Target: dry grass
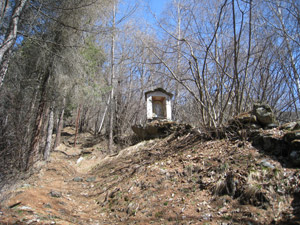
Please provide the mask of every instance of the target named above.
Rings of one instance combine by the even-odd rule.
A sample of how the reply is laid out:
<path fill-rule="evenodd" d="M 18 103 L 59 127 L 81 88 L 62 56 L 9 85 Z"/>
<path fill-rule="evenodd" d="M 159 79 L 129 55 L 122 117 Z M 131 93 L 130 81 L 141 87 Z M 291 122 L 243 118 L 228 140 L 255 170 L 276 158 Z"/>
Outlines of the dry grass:
<path fill-rule="evenodd" d="M 257 163 L 264 156 L 246 141 L 242 148 L 238 147 L 239 142 L 227 140 L 216 140 L 204 141 L 195 134 L 187 134 L 180 136 L 174 134 L 166 138 L 142 142 L 134 146 L 124 149 L 117 155 L 109 156 L 97 149 L 104 147 L 99 143 L 93 146 L 85 145 L 86 141 L 91 141 L 89 135 L 78 136 L 82 144 L 75 149 L 67 145 L 62 145 L 59 149 L 65 153 L 53 152 L 51 156 L 51 161 L 41 171 L 23 182 L 27 185 L 13 191 L 7 201 L 3 203 L 4 214 L 0 215 L 0 220 L 12 223 L 22 220 L 26 222 L 39 219 L 38 224 L 49 224 L 53 222 L 57 224 L 182 224 L 205 224 L 218 225 L 224 222 L 232 224 L 246 224 L 251 220 L 258 224 L 270 224 L 274 218 L 280 221 L 283 212 L 290 212 L 293 199 L 291 188 L 296 185 L 296 175 L 293 169 L 282 168 L 280 164 L 271 163 L 277 167 L 274 171 L 262 167 Z M 7 207 L 21 201 L 20 206 L 26 206 L 31 208 L 31 213 L 18 207 L 11 209 Z M 82 150 L 88 150 L 92 153 L 82 159 L 82 163 L 76 163 Z M 53 189 L 62 193 L 62 198 L 53 198 L 49 194 Z M 77 182 L 73 181 L 75 177 L 81 177 L 83 181 Z M 65 136 L 65 144 L 73 136 Z M 283 190 L 285 194 L 281 195 L 278 190 Z M 67 157 L 73 153 L 74 157 Z"/>

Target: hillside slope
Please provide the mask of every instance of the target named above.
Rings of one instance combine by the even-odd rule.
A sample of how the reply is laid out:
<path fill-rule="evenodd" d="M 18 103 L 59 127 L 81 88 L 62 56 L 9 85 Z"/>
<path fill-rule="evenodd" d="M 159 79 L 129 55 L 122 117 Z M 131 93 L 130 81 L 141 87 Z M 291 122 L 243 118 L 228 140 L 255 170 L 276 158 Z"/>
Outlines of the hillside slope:
<path fill-rule="evenodd" d="M 82 134 L 79 138 L 80 143 L 76 149 L 70 146 L 74 139 L 72 128 L 66 128 L 63 143 L 57 151 L 52 152 L 50 161 L 38 173 L 23 181 L 13 190 L 5 194 L 1 203 L 0 218 L 1 224 L 130 224 L 285 224 L 300 224 L 300 218 L 299 185 L 300 173 L 298 169 L 284 167 L 277 159 L 262 152 L 253 147 L 247 142 L 224 140 L 204 140 L 194 133 L 180 134 L 173 134 L 166 138 L 146 141 L 120 151 L 118 155 L 110 156 L 105 156 L 105 147 L 100 144 L 95 144 L 93 138 L 88 134 Z"/>

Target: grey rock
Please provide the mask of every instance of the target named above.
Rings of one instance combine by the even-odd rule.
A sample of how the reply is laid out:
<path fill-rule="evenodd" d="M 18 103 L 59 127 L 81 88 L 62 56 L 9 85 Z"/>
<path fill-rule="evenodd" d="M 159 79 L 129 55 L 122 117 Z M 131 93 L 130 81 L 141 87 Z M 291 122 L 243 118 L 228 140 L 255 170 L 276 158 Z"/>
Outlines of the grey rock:
<path fill-rule="evenodd" d="M 33 224 L 37 222 L 37 223 L 41 221 L 40 220 L 35 218 L 27 221 L 26 220 L 26 224 L 30 225 L 28 224 Z"/>
<path fill-rule="evenodd" d="M 81 177 L 76 177 L 72 179 L 74 180 L 72 181 L 79 182 L 83 182 L 83 178 Z"/>
<path fill-rule="evenodd" d="M 273 169 L 276 167 L 273 165 L 265 159 L 263 159 L 260 163 L 261 165 L 268 168 Z"/>
<path fill-rule="evenodd" d="M 203 221 L 204 220 L 210 220 L 212 217 L 212 215 L 208 213 L 202 216 Z"/>
<path fill-rule="evenodd" d="M 33 211 L 33 209 L 31 207 L 27 206 L 22 206 L 17 209 L 21 210 L 28 211 Z"/>
<path fill-rule="evenodd" d="M 297 122 L 288 122 L 290 123 L 286 123 L 280 126 L 280 129 L 283 130 L 287 130 L 291 131 L 294 130 L 295 126 L 296 128 Z"/>
<path fill-rule="evenodd" d="M 288 151 L 290 147 L 288 142 L 282 140 L 281 138 L 273 137 L 271 135 L 260 133 L 258 133 L 251 138 L 253 146 L 260 148 L 267 152 L 272 152 L 273 154 L 278 156 L 284 154 Z"/>
<path fill-rule="evenodd" d="M 47 203 L 43 205 L 43 207 L 48 208 L 52 208 L 51 204 Z"/>
<path fill-rule="evenodd" d="M 190 126 L 191 125 L 178 123 L 174 121 L 162 120 L 154 120 L 152 121 L 147 123 L 143 125 L 135 125 L 131 127 L 134 132 L 139 138 L 149 140 L 147 139 L 161 138 L 165 137 L 177 131 L 181 131 L 186 132 L 191 131 L 192 127 Z"/>
<path fill-rule="evenodd" d="M 254 146 L 261 147 L 266 151 L 272 151 L 272 150 L 274 147 L 274 142 L 272 137 L 268 135 L 266 135 L 259 133 L 261 134 L 259 134 L 252 138 L 253 144 Z"/>
<path fill-rule="evenodd" d="M 167 173 L 168 172 L 164 169 L 160 169 L 160 174 L 163 175 Z"/>
<path fill-rule="evenodd" d="M 278 126 L 278 124 L 272 123 L 267 125 L 266 125 L 265 129 L 271 129 L 279 127 Z"/>
<path fill-rule="evenodd" d="M 228 121 L 229 126 L 233 129 L 235 130 L 238 129 L 242 129 L 246 128 L 247 129 L 251 128 L 252 129 L 256 129 L 256 127 L 253 127 L 252 124 L 257 124 L 257 120 L 255 115 L 254 115 L 250 112 L 244 112 L 246 113 L 242 113 L 236 116 L 232 119 Z"/>
<path fill-rule="evenodd" d="M 51 190 L 53 191 L 49 191 L 51 192 L 49 193 L 51 197 L 59 198 L 62 197 L 62 193 L 57 191 Z"/>
<path fill-rule="evenodd" d="M 300 139 L 300 131 L 298 130 L 294 131 L 292 131 L 285 134 L 283 138 L 284 140 L 285 141 L 289 143 L 290 143 L 295 140 L 298 139 Z"/>
<path fill-rule="evenodd" d="M 256 117 L 259 123 L 263 125 L 264 126 L 266 126 L 270 124 L 277 124 L 277 122 L 271 108 L 268 104 L 263 104 L 255 103 L 253 109 L 253 113 Z"/>
<path fill-rule="evenodd" d="M 171 176 L 169 172 L 166 173 L 166 178 L 169 179 L 171 178 Z"/>
<path fill-rule="evenodd" d="M 260 125 L 256 123 L 254 123 L 250 124 L 250 127 L 248 128 L 252 129 L 257 130 L 255 129 L 259 129 L 262 127 Z"/>
<path fill-rule="evenodd" d="M 297 121 L 295 127 L 294 126 L 293 131 L 298 130 L 300 130 L 300 121 Z"/>
<path fill-rule="evenodd" d="M 274 149 L 274 144 L 276 144 L 274 140 L 275 139 L 270 136 L 263 136 L 263 149 L 266 151 L 272 151 L 273 147 Z"/>

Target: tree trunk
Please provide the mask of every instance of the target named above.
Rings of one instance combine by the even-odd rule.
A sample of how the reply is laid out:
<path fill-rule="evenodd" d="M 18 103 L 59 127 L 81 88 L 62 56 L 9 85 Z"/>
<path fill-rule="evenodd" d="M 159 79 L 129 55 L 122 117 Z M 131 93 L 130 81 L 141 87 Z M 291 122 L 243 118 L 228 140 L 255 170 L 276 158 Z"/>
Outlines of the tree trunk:
<path fill-rule="evenodd" d="M 61 132 L 63 128 L 63 120 L 65 108 L 65 102 L 66 100 L 64 96 L 63 100 L 63 104 L 62 109 L 61 111 L 59 120 L 57 129 L 56 136 L 53 149 L 56 149 L 57 146 L 59 146 L 61 137 Z"/>
<path fill-rule="evenodd" d="M 3 24 L 3 20 L 8 9 L 9 5 L 9 0 L 4 0 L 6 1 L 1 1 L 0 4 L 0 29 L 2 29 Z"/>
<path fill-rule="evenodd" d="M 177 3 L 177 39 L 176 48 L 177 52 L 176 61 L 176 72 L 177 76 L 181 78 L 181 47 L 180 43 L 182 38 L 181 37 L 181 3 L 179 0 Z M 172 119 L 174 120 L 178 120 L 178 104 L 179 88 L 179 84 L 175 79 L 175 89 L 173 105 L 173 110 L 172 114 L 173 114 Z"/>
<path fill-rule="evenodd" d="M 233 67 L 234 75 L 234 80 L 232 85 L 234 86 L 235 90 L 235 96 L 236 102 L 234 115 L 236 115 L 238 114 L 240 110 L 239 103 L 239 99 L 240 95 L 239 90 L 240 92 L 239 84 L 238 65 L 238 43 L 236 30 L 236 26 L 235 7 L 235 0 L 232 0 L 232 9 L 233 27 L 233 31 L 234 35 L 233 39 L 234 51 L 234 69 Z"/>
<path fill-rule="evenodd" d="M 38 107 L 33 132 L 33 134 L 29 150 L 28 151 L 26 159 L 26 166 L 25 170 L 27 170 L 33 165 L 35 160 L 38 155 L 39 151 L 39 142 L 41 134 L 43 118 L 44 110 L 45 110 L 46 98 L 46 89 L 47 85 L 50 75 L 50 66 L 48 66 L 47 70 L 44 76 L 40 90 L 41 96 Z"/>
<path fill-rule="evenodd" d="M 53 128 L 54 122 L 54 116 L 53 109 L 51 106 L 50 110 L 48 126 L 47 135 L 46 144 L 44 152 L 44 160 L 47 160 L 50 154 L 51 145 L 52 139 Z"/>
<path fill-rule="evenodd" d="M 46 145 L 47 135 L 49 120 L 50 113 L 49 113 L 50 111 L 50 107 L 45 105 L 45 109 L 43 114 L 42 121 L 43 121 L 41 134 L 40 137 L 41 137 L 40 142 L 44 144 L 44 146 Z M 39 154 L 43 155 L 44 153 L 45 148 L 44 147 L 40 147 L 42 148 L 39 148 Z"/>
<path fill-rule="evenodd" d="M 99 128 L 97 133 L 100 134 L 100 133 L 102 129 L 105 117 L 110 103 L 111 97 L 112 96 L 109 96 L 105 109 L 105 110 L 103 114 Z"/>
<path fill-rule="evenodd" d="M 76 147 L 77 137 L 78 131 L 79 121 L 80 115 L 81 105 L 79 105 L 77 113 L 76 124 L 75 136 L 74 141 L 74 149 Z"/>
<path fill-rule="evenodd" d="M 112 153 L 113 145 L 113 141 L 114 115 L 114 94 L 115 72 L 114 58 L 115 50 L 115 26 L 116 8 L 116 4 L 114 1 L 113 10 L 113 23 L 112 27 L 111 52 L 111 95 L 110 114 L 109 133 L 108 149 L 110 153 Z"/>
<path fill-rule="evenodd" d="M 11 55 L 11 50 L 15 43 L 17 37 L 17 33 L 19 22 L 20 17 L 23 10 L 27 2 L 27 0 L 21 0 L 19 1 L 15 1 L 17 2 L 15 6 L 14 7 L 7 30 L 5 37 L 1 44 L 0 49 L 0 87 L 2 86 L 7 70 L 9 62 Z"/>

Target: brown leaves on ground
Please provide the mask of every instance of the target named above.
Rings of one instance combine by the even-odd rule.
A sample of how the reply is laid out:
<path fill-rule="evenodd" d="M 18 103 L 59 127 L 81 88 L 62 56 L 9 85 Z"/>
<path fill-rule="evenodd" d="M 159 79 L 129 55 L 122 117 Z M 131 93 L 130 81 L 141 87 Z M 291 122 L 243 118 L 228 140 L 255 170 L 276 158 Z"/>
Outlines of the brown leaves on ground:
<path fill-rule="evenodd" d="M 52 153 L 50 162 L 39 173 L 34 175 L 23 183 L 20 187 L 12 191 L 10 198 L 3 202 L 0 217 L 4 224 L 136 224 L 290 224 L 296 224 L 299 219 L 299 209 L 297 192 L 299 194 L 299 170 L 295 169 L 284 168 L 276 159 L 266 155 L 253 147 L 247 142 L 224 140 L 216 140 L 204 141 L 197 134 L 190 133 L 180 137 L 174 134 L 164 139 L 157 139 L 143 142 L 120 151 L 117 156 L 105 156 L 105 148 L 100 144 L 86 148 L 84 144 L 93 137 L 86 135 L 81 135 L 81 143 L 76 150 L 67 143 L 73 136 L 65 136 L 65 145 L 61 145 L 58 151 Z M 50 193 L 55 191 L 61 194 L 56 197 Z"/>

